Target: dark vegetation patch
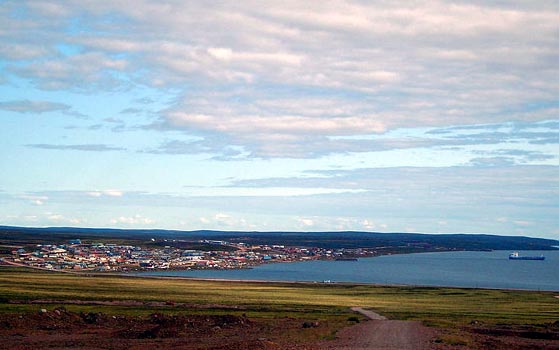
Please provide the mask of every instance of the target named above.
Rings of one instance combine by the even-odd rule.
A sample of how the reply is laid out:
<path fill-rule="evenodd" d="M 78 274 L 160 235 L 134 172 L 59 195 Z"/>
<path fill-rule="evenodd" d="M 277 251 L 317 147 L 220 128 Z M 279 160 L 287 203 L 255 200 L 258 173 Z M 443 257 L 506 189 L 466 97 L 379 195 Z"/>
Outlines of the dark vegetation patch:
<path fill-rule="evenodd" d="M 497 325 L 476 320 L 472 320 L 468 325 L 460 328 L 447 328 L 440 331 L 438 335 L 433 341 L 433 349 L 438 350 L 470 349 L 489 350 L 555 350 L 559 349 L 559 321 L 551 322 L 540 324 Z"/>
<path fill-rule="evenodd" d="M 350 231 L 344 232 L 268 232 L 212 231 L 137 230 L 82 228 L 31 228 L 0 226 L 0 244 L 15 244 L 24 245 L 29 244 L 52 243 L 78 238 L 87 241 L 103 240 L 108 243 L 137 244 L 150 244 L 153 237 L 156 241 L 168 239 L 163 245 L 167 245 L 174 240 L 196 241 L 201 240 L 224 240 L 234 242 L 243 242 L 251 244 L 274 244 L 291 246 L 333 248 L 377 248 L 387 253 L 394 252 L 405 253 L 425 251 L 454 250 L 550 250 L 559 245 L 559 241 L 555 240 L 512 236 L 500 236 L 484 234 L 433 234 L 399 233 L 357 232 Z"/>
<path fill-rule="evenodd" d="M 205 243 L 196 241 L 174 240 L 168 240 L 166 241 L 159 241 L 152 243 L 147 244 L 147 246 L 158 248 L 163 248 L 168 246 L 174 248 L 182 249 L 187 250 L 210 251 L 226 251 L 230 252 L 238 250 L 238 248 L 231 246 L 226 245 Z"/>
<path fill-rule="evenodd" d="M 559 321 L 548 323 L 541 325 L 520 325 L 512 326 L 508 325 L 494 326 L 475 326 L 467 328 L 470 332 L 480 334 L 498 336 L 504 336 L 526 338 L 532 339 L 555 340 L 559 340 Z"/>

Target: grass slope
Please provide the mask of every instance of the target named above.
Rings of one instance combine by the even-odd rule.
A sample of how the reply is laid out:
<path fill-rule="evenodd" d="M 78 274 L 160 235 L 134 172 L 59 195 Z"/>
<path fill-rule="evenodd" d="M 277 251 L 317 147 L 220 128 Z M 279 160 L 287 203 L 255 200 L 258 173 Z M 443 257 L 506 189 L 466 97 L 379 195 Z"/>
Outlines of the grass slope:
<path fill-rule="evenodd" d="M 115 276 L 91 276 L 31 271 L 24 269 L 0 268 L 0 312 L 37 310 L 38 305 L 12 304 L 7 301 L 46 299 L 54 300 L 119 301 L 171 302 L 208 306 L 216 312 L 221 308 L 228 313 L 233 312 L 226 306 L 238 306 L 240 312 L 255 316 L 264 316 L 325 317 L 345 314 L 350 306 L 368 307 L 393 318 L 421 320 L 429 324 L 441 326 L 454 326 L 475 320 L 492 324 L 540 324 L 559 320 L 559 299 L 552 292 L 541 292 L 445 288 L 391 287 L 356 285 L 336 285 L 207 281 L 176 279 L 126 278 Z M 155 307 L 147 305 L 133 307 L 88 305 L 74 305 L 70 308 L 88 311 L 95 310 L 112 313 L 143 313 L 152 311 Z M 178 310 L 169 308 L 170 313 Z M 188 312 L 197 312 L 191 308 Z"/>

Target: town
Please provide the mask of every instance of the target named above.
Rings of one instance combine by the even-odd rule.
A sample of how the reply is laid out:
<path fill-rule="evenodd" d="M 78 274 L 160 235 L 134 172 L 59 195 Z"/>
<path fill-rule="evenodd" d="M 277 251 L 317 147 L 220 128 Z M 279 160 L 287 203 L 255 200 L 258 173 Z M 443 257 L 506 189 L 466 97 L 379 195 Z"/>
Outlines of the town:
<path fill-rule="evenodd" d="M 202 240 L 195 242 L 200 246 L 204 247 L 204 250 L 177 248 L 186 241 L 164 240 L 157 242 L 152 238 L 149 247 L 96 242 L 84 243 L 79 239 L 74 239 L 61 244 L 38 244 L 31 249 L 27 247 L 11 250 L 11 256 L 3 259 L 7 264 L 43 269 L 67 271 L 93 271 L 97 272 L 106 271 L 123 272 L 156 269 L 172 269 L 177 270 L 200 269 L 242 269 L 266 263 L 279 262 L 289 262 L 311 260 L 355 260 L 360 257 L 368 257 L 377 255 L 377 251 L 365 248 L 347 249 L 338 249 L 291 247 L 280 245 L 249 245 L 244 243 L 208 240 Z"/>

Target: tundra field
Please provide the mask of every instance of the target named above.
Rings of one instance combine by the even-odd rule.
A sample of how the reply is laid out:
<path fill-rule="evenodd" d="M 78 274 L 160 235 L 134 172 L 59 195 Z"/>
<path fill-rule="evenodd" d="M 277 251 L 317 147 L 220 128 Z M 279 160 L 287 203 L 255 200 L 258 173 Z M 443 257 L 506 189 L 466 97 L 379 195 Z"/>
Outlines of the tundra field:
<path fill-rule="evenodd" d="M 336 337 L 337 331 L 364 321 L 364 317 L 351 311 L 350 307 L 359 306 L 373 310 L 391 319 L 419 321 L 433 329 L 432 349 L 524 348 L 559 349 L 559 293 L 528 291 L 356 285 L 346 284 L 237 282 L 162 278 L 146 278 L 110 275 L 86 275 L 55 273 L 8 267 L 0 268 L 0 334 L 4 341 L 0 348 L 54 348 L 53 341 L 75 348 L 92 346 L 90 342 L 102 336 L 103 341 L 96 340 L 96 348 L 112 348 L 111 338 L 131 348 L 149 345 L 154 341 L 167 342 L 185 337 L 199 340 L 195 343 L 181 343 L 182 348 L 197 349 L 227 348 L 234 343 L 236 348 L 275 348 L 318 349 L 325 346 L 320 344 Z M 161 332 L 161 325 L 174 322 L 192 325 L 190 333 L 174 327 L 172 332 Z M 66 334 L 73 326 L 83 331 L 80 337 Z M 157 326 L 160 333 L 150 333 Z M 194 337 L 193 333 L 196 329 L 201 333 Z"/>

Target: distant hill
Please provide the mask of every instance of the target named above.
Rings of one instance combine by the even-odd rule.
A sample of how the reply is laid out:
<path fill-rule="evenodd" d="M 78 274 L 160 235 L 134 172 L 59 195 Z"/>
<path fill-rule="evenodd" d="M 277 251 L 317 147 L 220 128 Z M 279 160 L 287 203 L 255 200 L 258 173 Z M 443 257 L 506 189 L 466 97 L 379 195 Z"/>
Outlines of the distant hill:
<path fill-rule="evenodd" d="M 559 240 L 512 236 L 504 236 L 484 234 L 433 234 L 411 233 L 389 233 L 346 231 L 340 232 L 255 232 L 233 231 L 213 231 L 209 230 L 187 231 L 151 229 L 122 229 L 58 227 L 36 228 L 0 226 L 0 243 L 35 244 L 49 242 L 58 242 L 75 238 L 100 240 L 105 239 L 119 239 L 124 240 L 147 241 L 153 238 L 160 240 L 166 239 L 173 240 L 199 240 L 204 239 L 233 241 L 254 244 L 274 244 L 292 246 L 334 248 L 367 248 L 390 249 L 396 251 L 455 250 L 551 250 L 559 248 Z"/>

